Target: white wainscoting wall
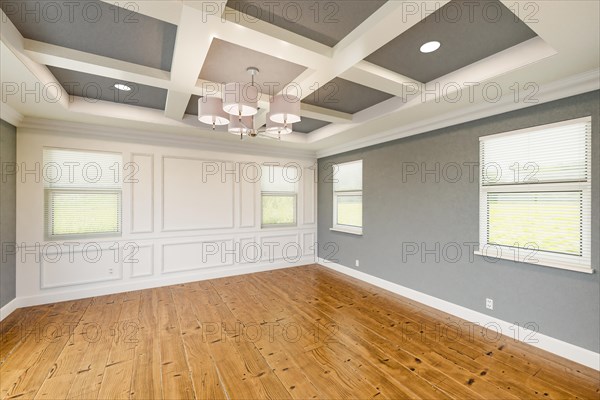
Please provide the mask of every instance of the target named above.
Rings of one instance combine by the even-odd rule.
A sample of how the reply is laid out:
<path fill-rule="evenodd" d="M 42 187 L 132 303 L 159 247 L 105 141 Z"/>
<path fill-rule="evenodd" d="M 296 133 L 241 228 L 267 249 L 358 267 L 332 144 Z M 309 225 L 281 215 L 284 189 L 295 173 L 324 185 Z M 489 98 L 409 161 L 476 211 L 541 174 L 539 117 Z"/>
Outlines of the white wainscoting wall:
<path fill-rule="evenodd" d="M 46 130 L 24 127 L 18 130 L 17 157 L 19 168 L 17 191 L 17 305 L 20 307 L 105 294 L 306 264 L 315 262 L 316 223 L 317 219 L 315 159 L 237 153 L 212 149 L 206 150 L 173 145 L 141 144 L 101 137 L 64 135 L 55 126 Z M 44 200 L 43 147 L 120 152 L 124 163 L 133 163 L 134 167 L 125 168 L 124 177 L 134 178 L 135 183 L 124 183 L 122 195 L 122 236 L 115 237 L 57 242 L 44 240 Z M 256 175 L 247 171 L 266 162 L 299 165 L 302 169 L 302 177 L 298 184 L 297 207 L 297 227 L 261 228 L 260 181 L 249 178 Z M 219 170 L 213 174 L 215 165 Z M 102 254 L 96 257 L 99 248 Z"/>

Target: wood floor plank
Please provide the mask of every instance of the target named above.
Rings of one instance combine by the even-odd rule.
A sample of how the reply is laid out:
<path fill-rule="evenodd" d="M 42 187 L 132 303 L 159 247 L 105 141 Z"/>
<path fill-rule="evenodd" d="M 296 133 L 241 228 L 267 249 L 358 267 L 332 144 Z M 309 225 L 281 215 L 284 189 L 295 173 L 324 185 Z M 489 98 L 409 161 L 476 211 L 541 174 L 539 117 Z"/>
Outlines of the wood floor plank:
<path fill-rule="evenodd" d="M 242 288 L 236 287 L 227 288 L 216 285 L 217 281 L 213 281 L 213 286 L 217 286 L 217 291 L 225 301 L 231 314 L 239 321 L 241 330 L 240 339 L 244 345 L 251 346 L 255 350 L 253 354 L 257 359 L 259 355 L 266 361 L 265 367 L 272 368 L 273 372 L 272 376 L 277 376 L 291 397 L 305 399 L 326 397 L 312 383 L 305 373 L 311 364 L 309 359 L 300 360 L 298 356 L 303 352 L 291 352 L 289 346 L 281 343 L 281 334 L 274 328 L 286 324 L 286 320 L 282 319 L 277 320 L 271 316 L 267 309 L 257 302 L 252 293 L 245 292 Z M 240 295 L 246 301 L 239 301 Z M 312 371 L 318 373 L 318 369 Z"/>
<path fill-rule="evenodd" d="M 15 381 L 0 379 L 0 396 L 7 398 L 27 397 L 34 398 L 39 389 L 48 376 L 52 374 L 56 360 L 71 339 L 69 327 L 76 326 L 80 321 L 90 302 L 90 300 L 64 302 L 55 304 L 39 321 L 36 327 L 29 327 L 36 332 L 27 337 L 17 349 L 10 354 L 0 368 L 0 376 L 4 375 L 7 370 L 17 369 L 23 371 Z"/>
<path fill-rule="evenodd" d="M 130 398 L 142 400 L 151 399 L 158 399 L 162 398 L 161 357 L 160 352 L 159 340 L 157 332 L 158 322 L 157 312 L 158 308 L 158 298 L 156 293 L 156 289 L 148 289 L 141 292 L 138 319 L 140 323 L 137 337 L 138 341 L 135 350 L 130 393 Z"/>
<path fill-rule="evenodd" d="M 206 282 L 199 282 L 198 287 L 212 293 L 209 297 L 216 300 L 220 300 L 207 305 L 203 309 L 198 311 L 203 318 L 217 325 L 221 325 L 220 335 L 213 340 L 207 339 L 208 349 L 218 368 L 219 373 L 228 396 L 237 397 L 241 393 L 248 393 L 248 397 L 273 399 L 286 398 L 291 398 L 291 396 L 267 362 L 256 348 L 254 344 L 243 339 L 241 330 L 241 326 L 210 283 Z"/>
<path fill-rule="evenodd" d="M 200 291 L 195 288 L 194 285 L 179 285 L 172 288 L 172 295 L 178 310 L 180 321 L 181 333 L 185 352 L 194 388 L 196 398 L 201 399 L 226 399 L 227 396 L 221 384 L 219 374 L 215 363 L 211 356 L 206 342 L 202 334 L 201 327 L 196 314 L 196 307 L 204 308 L 209 305 L 208 300 L 202 296 Z"/>
<path fill-rule="evenodd" d="M 428 342 L 430 346 L 435 347 L 438 341 L 443 345 L 441 349 L 451 349 L 462 355 L 466 355 L 471 358 L 486 357 L 485 361 L 479 362 L 480 368 L 473 368 L 472 373 L 480 373 L 485 365 L 494 367 L 488 369 L 483 380 L 493 381 L 504 388 L 523 397 L 544 397 L 565 398 L 569 395 L 558 387 L 548 391 L 546 383 L 532 376 L 536 370 L 527 376 L 530 383 L 526 390 L 521 389 L 516 369 L 510 365 L 492 358 L 492 352 L 496 350 L 495 346 L 476 336 L 472 339 L 464 342 L 456 341 L 450 341 L 442 335 L 437 335 L 435 341 Z M 393 312 L 384 312 L 380 310 L 388 310 L 390 305 L 387 300 L 379 296 L 365 299 L 365 304 L 377 306 L 376 312 L 370 307 L 360 308 L 361 314 L 373 319 L 375 323 L 380 324 L 380 330 L 390 331 L 388 326 L 396 322 L 402 323 L 406 319 L 415 318 L 412 322 L 421 326 L 429 322 L 421 312 L 415 310 L 405 315 L 397 315 Z M 328 293 L 339 299 L 349 291 L 339 291 L 332 287 Z M 479 377 L 473 377 L 475 382 L 483 379 Z M 500 377 L 497 371 L 503 372 Z M 355 298 L 348 301 L 355 301 Z"/>
<path fill-rule="evenodd" d="M 169 399 L 358 398 L 443 398 L 470 399 L 558 398 L 600 399 L 600 372 L 591 369 L 504 336 L 492 340 L 484 328 L 320 266 L 306 266 L 98 297 L 17 310 L 0 324 L 0 398 L 77 399 Z M 463 335 L 447 328 L 460 325 Z M 57 326 L 62 326 L 61 335 L 55 335 Z"/>
<path fill-rule="evenodd" d="M 79 362 L 74 374 L 74 378 L 67 395 L 68 399 L 93 399 L 97 398 L 100 388 L 109 353 L 115 334 L 115 329 L 120 313 L 123 297 L 119 294 L 95 297 L 92 304 L 84 315 L 83 330 L 88 345 Z"/>
<path fill-rule="evenodd" d="M 37 307 L 18 309 L 11 313 L 7 318 L 0 322 L 0 365 L 2 365 L 9 354 L 18 346 L 23 343 L 29 334 L 35 334 L 35 330 L 38 325 L 38 321 L 52 309 L 52 305 L 45 305 Z"/>
<path fill-rule="evenodd" d="M 177 310 L 169 287 L 161 287 L 156 290 L 158 297 L 158 310 L 160 347 L 163 397 L 171 399 L 191 399 L 195 398 L 193 386 L 191 381 L 182 341 Z"/>
<path fill-rule="evenodd" d="M 477 384 L 477 393 L 469 383 L 475 376 L 467 371 L 451 363 L 438 360 L 430 363 L 428 355 L 431 350 L 426 346 L 412 346 L 418 351 L 406 349 L 403 344 L 405 340 L 395 335 L 388 335 L 382 336 L 375 330 L 369 329 L 369 324 L 361 324 L 360 315 L 352 306 L 346 308 L 346 312 L 340 313 L 336 307 L 337 303 L 319 302 L 317 309 L 324 314 L 336 319 L 339 324 L 345 328 L 341 333 L 346 335 L 349 339 L 369 349 L 370 353 L 387 366 L 396 366 L 396 368 L 404 368 L 406 374 L 409 370 L 435 387 L 439 388 L 454 397 L 465 398 L 517 398 L 509 393 L 502 391 L 497 387 L 483 382 Z M 300 282 L 293 282 L 297 288 Z"/>
<path fill-rule="evenodd" d="M 494 368 L 488 368 L 484 380 L 494 380 L 499 385 L 504 384 L 504 388 L 525 397 L 567 398 L 570 394 L 561 388 L 543 381 L 533 376 L 538 369 L 530 370 L 525 385 L 519 377 L 519 371 L 511 365 L 511 361 L 516 362 L 522 361 L 516 357 L 503 354 L 495 349 L 495 344 L 475 335 L 472 340 L 461 342 L 450 342 L 442 335 L 438 335 L 437 339 L 444 345 L 443 349 L 453 349 L 462 355 L 466 355 L 475 359 L 485 356 L 486 360 L 478 363 L 482 366 L 487 365 Z M 405 322 L 401 318 L 407 319 L 407 315 L 394 319 L 395 311 L 389 312 L 390 308 L 396 306 L 381 296 L 366 296 L 364 303 L 375 306 L 377 310 L 365 306 L 361 314 L 372 318 L 375 323 L 380 324 L 380 329 L 389 331 L 388 325 Z M 329 303 L 337 300 L 344 301 L 344 297 L 348 298 L 347 302 L 357 301 L 357 298 L 348 297 L 352 291 L 344 290 L 341 284 L 342 288 L 337 289 L 331 286 L 325 296 L 335 296 L 329 298 Z M 412 310 L 409 317 L 421 327 L 430 322 L 422 312 L 417 310 Z M 494 352 L 501 354 L 506 358 L 497 361 L 493 356 Z M 482 368 L 473 369 L 471 372 L 478 373 Z M 327 278 L 321 278 L 321 282 L 327 282 Z M 472 379 L 478 381 L 482 379 L 477 377 Z M 434 345 L 434 342 L 430 342 L 430 346 Z M 467 350 L 471 350 L 470 356 Z"/>
<path fill-rule="evenodd" d="M 140 322 L 138 318 L 141 299 L 141 292 L 136 292 L 122 293 L 122 305 L 119 318 L 114 329 L 115 333 L 101 383 L 98 399 L 128 399 L 130 395 L 133 368 L 135 356 L 135 349 L 138 339 L 139 324 Z"/>
<path fill-rule="evenodd" d="M 325 326 L 336 326 L 335 334 L 328 346 L 335 347 L 341 343 L 344 349 L 338 350 L 339 354 L 346 354 L 350 357 L 346 360 L 356 360 L 359 364 L 357 371 L 364 375 L 376 370 L 385 379 L 378 381 L 371 377 L 369 381 L 378 383 L 377 388 L 383 392 L 384 397 L 394 398 L 399 396 L 404 397 L 446 398 L 451 396 L 439 388 L 424 381 L 416 374 L 396 363 L 390 362 L 393 357 L 387 354 L 377 358 L 373 345 L 364 341 L 360 343 L 355 342 L 347 335 L 348 327 L 340 322 L 339 316 L 335 315 L 330 319 L 320 311 L 313 311 L 313 309 L 302 304 L 296 304 L 296 312 L 305 314 L 307 318 L 321 323 Z M 295 304 L 303 288 L 294 285 L 299 291 L 291 292 L 291 286 L 288 291 L 284 291 L 280 288 L 271 288 L 267 286 L 262 287 L 263 291 L 273 290 L 273 302 L 278 297 L 285 296 L 294 293 L 284 304 Z M 408 387 L 408 394 L 406 389 L 401 393 L 396 393 L 388 384 L 389 380 L 396 383 L 395 387 Z M 410 385 L 405 384 L 410 381 Z"/>

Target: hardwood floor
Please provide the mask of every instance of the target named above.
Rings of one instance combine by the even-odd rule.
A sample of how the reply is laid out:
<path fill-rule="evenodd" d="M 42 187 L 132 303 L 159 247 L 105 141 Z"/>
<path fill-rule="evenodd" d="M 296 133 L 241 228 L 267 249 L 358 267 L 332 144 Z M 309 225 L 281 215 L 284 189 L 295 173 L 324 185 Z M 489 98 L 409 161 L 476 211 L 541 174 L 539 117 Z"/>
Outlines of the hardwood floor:
<path fill-rule="evenodd" d="M 140 399 L 167 398 L 171 399 L 356 398 L 449 398 L 464 399 L 569 398 L 598 399 L 600 395 L 600 377 L 598 372 L 503 336 L 499 337 L 472 324 L 316 265 L 301 267 L 71 301 L 17 310 L 0 324 L 0 394 L 1 398 L 76 399 Z"/>

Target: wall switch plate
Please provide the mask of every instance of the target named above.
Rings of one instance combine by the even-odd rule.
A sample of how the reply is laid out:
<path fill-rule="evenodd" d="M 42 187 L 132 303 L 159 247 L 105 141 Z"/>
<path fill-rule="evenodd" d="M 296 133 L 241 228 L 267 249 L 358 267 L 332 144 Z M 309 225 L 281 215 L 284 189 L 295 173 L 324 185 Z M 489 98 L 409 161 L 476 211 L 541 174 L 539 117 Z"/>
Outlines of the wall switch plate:
<path fill-rule="evenodd" d="M 487 298 L 486 299 L 486 308 L 492 310 L 493 310 L 493 299 Z"/>

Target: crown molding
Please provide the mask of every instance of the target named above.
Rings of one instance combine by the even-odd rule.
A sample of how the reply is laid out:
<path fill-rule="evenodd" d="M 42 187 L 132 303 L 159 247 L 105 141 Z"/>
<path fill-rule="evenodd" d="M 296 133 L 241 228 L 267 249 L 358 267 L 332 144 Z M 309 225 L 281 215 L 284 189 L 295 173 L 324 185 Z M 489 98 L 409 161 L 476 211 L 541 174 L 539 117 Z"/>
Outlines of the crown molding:
<path fill-rule="evenodd" d="M 16 127 L 19 127 L 21 123 L 24 119 L 24 116 L 6 103 L 2 103 L 0 110 L 0 118 L 5 121 Z"/>
<path fill-rule="evenodd" d="M 316 156 L 315 152 L 311 150 L 282 148 L 278 147 L 264 146 L 253 143 L 224 142 L 220 140 L 199 137 L 190 135 L 143 130 L 77 122 L 25 117 L 19 125 L 19 129 L 40 134 L 86 138 L 124 142 L 141 143 L 151 145 L 192 148 L 220 152 L 234 153 L 251 155 L 284 157 L 315 160 Z"/>
<path fill-rule="evenodd" d="M 317 151 L 317 157 L 321 158 L 387 142 L 435 130 L 500 114 L 549 102 L 600 89 L 600 69 L 595 69 L 574 76 L 542 85 L 536 95 L 538 102 L 534 103 L 515 102 L 512 94 L 507 94 L 499 101 L 495 103 L 481 103 L 465 108 L 411 124 L 404 127 L 387 130 L 371 136 Z"/>

